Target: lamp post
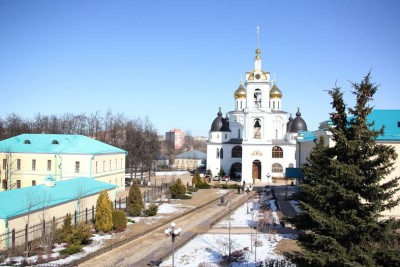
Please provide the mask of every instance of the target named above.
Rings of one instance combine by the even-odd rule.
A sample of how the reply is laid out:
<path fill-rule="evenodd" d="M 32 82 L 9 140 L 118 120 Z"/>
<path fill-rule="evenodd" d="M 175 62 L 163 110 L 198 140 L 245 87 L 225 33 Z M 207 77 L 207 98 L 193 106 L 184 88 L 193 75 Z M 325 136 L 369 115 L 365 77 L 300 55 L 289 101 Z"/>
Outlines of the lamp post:
<path fill-rule="evenodd" d="M 175 229 L 176 225 L 174 222 L 172 222 L 169 228 L 167 228 L 164 232 L 167 237 L 171 236 L 172 240 L 172 267 L 174 267 L 174 246 L 175 238 L 181 235 L 182 229 L 180 228 Z"/>
<path fill-rule="evenodd" d="M 270 180 L 269 180 L 271 176 L 269 172 L 266 176 L 267 177 L 268 185 L 268 189 L 270 186 Z"/>

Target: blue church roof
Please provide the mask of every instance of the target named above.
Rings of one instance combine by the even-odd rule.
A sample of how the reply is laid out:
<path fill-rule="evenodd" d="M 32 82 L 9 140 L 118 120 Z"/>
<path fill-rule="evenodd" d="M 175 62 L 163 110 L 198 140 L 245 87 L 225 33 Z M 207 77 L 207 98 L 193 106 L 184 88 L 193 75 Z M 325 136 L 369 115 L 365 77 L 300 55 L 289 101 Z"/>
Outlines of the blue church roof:
<path fill-rule="evenodd" d="M 62 181 L 56 181 L 54 187 L 49 187 L 43 184 L 39 185 L 21 188 L 0 192 L 0 201 L 1 205 L 0 214 L 0 219 L 8 219 L 25 214 L 29 212 L 33 212 L 41 209 L 46 208 L 75 200 L 79 197 L 89 196 L 98 193 L 103 190 L 110 190 L 115 188 L 118 186 L 102 182 L 89 178 L 84 178 L 78 178 Z"/>
<path fill-rule="evenodd" d="M 44 153 L 67 154 L 106 154 L 125 153 L 127 152 L 121 149 L 96 140 L 82 135 L 49 134 L 23 134 L 0 141 L 0 152 L 21 153 Z"/>
<path fill-rule="evenodd" d="M 206 153 L 202 152 L 198 150 L 191 150 L 193 151 L 188 151 L 179 155 L 176 156 L 176 159 L 206 159 L 207 156 Z"/>

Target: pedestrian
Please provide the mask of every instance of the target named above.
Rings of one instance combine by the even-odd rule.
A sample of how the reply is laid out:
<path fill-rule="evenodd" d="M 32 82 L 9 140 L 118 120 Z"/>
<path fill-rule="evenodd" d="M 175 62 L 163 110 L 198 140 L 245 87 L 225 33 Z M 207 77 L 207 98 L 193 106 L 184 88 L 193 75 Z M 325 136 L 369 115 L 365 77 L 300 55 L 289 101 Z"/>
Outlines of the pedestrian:
<path fill-rule="evenodd" d="M 255 183 L 255 178 L 253 176 L 253 186 Z"/>

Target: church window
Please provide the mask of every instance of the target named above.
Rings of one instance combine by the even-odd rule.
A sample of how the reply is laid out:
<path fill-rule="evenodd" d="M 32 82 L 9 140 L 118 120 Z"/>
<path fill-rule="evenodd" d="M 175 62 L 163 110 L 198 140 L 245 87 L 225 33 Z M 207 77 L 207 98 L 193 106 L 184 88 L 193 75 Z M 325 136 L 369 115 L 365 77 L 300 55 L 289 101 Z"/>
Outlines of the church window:
<path fill-rule="evenodd" d="M 217 147 L 216 154 L 216 158 L 218 159 L 220 155 L 219 150 Z"/>
<path fill-rule="evenodd" d="M 238 129 L 238 138 L 242 138 L 240 136 L 240 129 Z"/>
<path fill-rule="evenodd" d="M 240 146 L 236 146 L 232 148 L 232 158 L 242 158 L 242 147 Z"/>
<path fill-rule="evenodd" d="M 294 168 L 294 167 L 293 163 L 290 163 L 289 166 L 289 168 Z"/>
<path fill-rule="evenodd" d="M 278 130 L 275 130 L 275 138 L 278 139 Z"/>
<path fill-rule="evenodd" d="M 259 108 L 260 106 L 261 108 L 261 91 L 260 89 L 256 89 L 254 95 L 254 100 L 255 106 Z"/>
<path fill-rule="evenodd" d="M 275 164 L 272 164 L 272 172 L 275 173 L 281 173 L 283 172 L 283 168 L 281 164 L 277 163 L 273 163 Z"/>
<path fill-rule="evenodd" d="M 273 109 L 275 109 L 275 101 L 273 101 Z"/>
<path fill-rule="evenodd" d="M 260 119 L 255 119 L 254 122 L 254 138 L 256 139 L 260 139 L 261 137 L 261 126 Z"/>
<path fill-rule="evenodd" d="M 242 105 L 242 101 L 240 101 L 240 109 L 243 109 Z"/>
<path fill-rule="evenodd" d="M 278 109 L 280 109 L 280 102 L 278 102 Z"/>
<path fill-rule="evenodd" d="M 220 153 L 220 158 L 223 159 L 223 148 L 221 148 Z"/>
<path fill-rule="evenodd" d="M 225 134 L 225 139 L 227 139 L 227 134 Z"/>
<path fill-rule="evenodd" d="M 283 158 L 283 151 L 281 147 L 275 146 L 272 149 L 272 158 Z"/>

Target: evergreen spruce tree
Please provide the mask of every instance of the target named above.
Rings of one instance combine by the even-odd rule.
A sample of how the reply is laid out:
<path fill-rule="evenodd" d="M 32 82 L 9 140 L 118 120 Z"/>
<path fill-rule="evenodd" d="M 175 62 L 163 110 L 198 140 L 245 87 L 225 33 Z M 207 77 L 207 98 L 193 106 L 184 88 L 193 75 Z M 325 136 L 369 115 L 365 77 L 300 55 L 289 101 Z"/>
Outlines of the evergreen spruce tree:
<path fill-rule="evenodd" d="M 144 209 L 144 204 L 142 196 L 139 185 L 138 184 L 135 180 L 132 184 L 131 188 L 130 188 L 128 197 L 126 205 L 126 209 L 128 213 L 132 216 L 137 216 L 141 215 L 141 214 Z"/>
<path fill-rule="evenodd" d="M 95 227 L 96 231 L 100 231 L 107 232 L 111 231 L 113 227 L 112 216 L 112 209 L 113 211 L 111 199 L 110 201 L 107 191 L 101 191 L 96 203 L 95 222 Z"/>
<path fill-rule="evenodd" d="M 343 94 L 340 88 L 334 88 L 328 92 L 333 98 L 332 105 L 334 110 L 330 115 L 333 125 L 331 129 L 335 143 L 333 147 L 325 146 L 322 137 L 309 155 L 308 162 L 301 168 L 305 177 L 301 187 L 299 197 L 301 212 L 297 217 L 288 220 L 299 229 L 303 231 L 298 240 L 304 252 L 296 261 L 299 266 L 400 266 L 399 246 L 398 221 L 382 217 L 381 213 L 399 204 L 399 199 L 395 197 L 395 193 L 399 191 L 399 177 L 388 179 L 397 156 L 395 149 L 391 146 L 376 143 L 377 136 L 384 134 L 384 129 L 374 129 L 374 122 L 367 121 L 367 117 L 373 109 L 368 104 L 372 99 L 378 87 L 370 81 L 370 73 L 359 83 L 352 83 L 356 100 L 354 108 L 347 109 L 343 99 Z"/>

